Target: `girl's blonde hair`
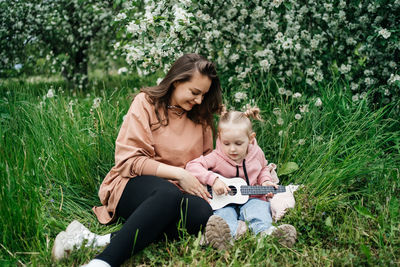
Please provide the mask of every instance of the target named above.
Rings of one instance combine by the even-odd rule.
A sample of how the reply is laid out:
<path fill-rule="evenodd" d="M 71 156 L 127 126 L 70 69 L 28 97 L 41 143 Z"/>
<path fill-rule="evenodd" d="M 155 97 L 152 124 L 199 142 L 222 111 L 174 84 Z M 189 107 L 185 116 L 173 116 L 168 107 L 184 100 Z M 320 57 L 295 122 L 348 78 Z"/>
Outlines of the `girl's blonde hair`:
<path fill-rule="evenodd" d="M 260 110 L 258 107 L 254 107 L 248 106 L 246 111 L 242 112 L 241 111 L 237 111 L 231 110 L 229 112 L 223 104 L 222 109 L 220 116 L 220 119 L 218 125 L 218 133 L 224 125 L 231 124 L 238 124 L 242 123 L 246 125 L 246 129 L 249 136 L 250 136 L 253 131 L 252 128 L 252 124 L 250 120 L 250 118 L 255 119 L 260 121 L 264 121 L 263 120 L 260 115 Z"/>

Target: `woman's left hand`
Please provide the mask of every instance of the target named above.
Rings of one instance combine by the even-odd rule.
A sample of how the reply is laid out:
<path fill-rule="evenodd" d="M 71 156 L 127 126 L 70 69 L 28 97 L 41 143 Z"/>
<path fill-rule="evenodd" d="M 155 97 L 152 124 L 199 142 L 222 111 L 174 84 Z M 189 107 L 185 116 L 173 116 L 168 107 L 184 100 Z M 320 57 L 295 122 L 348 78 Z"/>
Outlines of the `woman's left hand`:
<path fill-rule="evenodd" d="M 200 197 L 204 199 L 208 202 L 211 196 L 206 189 L 206 187 L 202 185 L 196 177 L 186 170 L 180 167 L 172 166 L 164 163 L 160 163 L 158 167 L 156 172 L 156 176 L 177 181 L 180 187 L 186 192 Z"/>
<path fill-rule="evenodd" d="M 206 191 L 206 187 L 201 184 L 196 177 L 189 172 L 183 169 L 182 168 L 180 174 L 178 178 L 178 183 L 182 188 L 185 192 L 198 196 L 204 199 L 208 202 L 209 202 L 209 198 L 211 198 L 211 196 L 207 190 Z"/>

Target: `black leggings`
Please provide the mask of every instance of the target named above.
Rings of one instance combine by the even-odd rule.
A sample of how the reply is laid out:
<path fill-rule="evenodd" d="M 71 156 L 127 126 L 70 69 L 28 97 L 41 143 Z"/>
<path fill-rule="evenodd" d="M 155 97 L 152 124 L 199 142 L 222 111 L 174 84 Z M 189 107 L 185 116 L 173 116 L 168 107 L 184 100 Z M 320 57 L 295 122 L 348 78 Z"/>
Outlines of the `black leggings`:
<path fill-rule="evenodd" d="M 212 210 L 209 204 L 203 198 L 182 192 L 173 184 L 162 178 L 154 176 L 138 176 L 129 180 L 126 186 L 116 209 L 116 215 L 125 219 L 126 221 L 120 230 L 112 234 L 110 243 L 101 254 L 95 258 L 103 260 L 113 266 L 119 266 L 132 255 L 144 248 L 154 241 L 159 240 L 165 236 L 169 239 L 175 239 L 179 237 L 177 224 L 179 223 L 186 229 L 189 234 L 197 234 L 199 230 L 204 229 L 206 223 L 208 219 L 212 214 Z"/>

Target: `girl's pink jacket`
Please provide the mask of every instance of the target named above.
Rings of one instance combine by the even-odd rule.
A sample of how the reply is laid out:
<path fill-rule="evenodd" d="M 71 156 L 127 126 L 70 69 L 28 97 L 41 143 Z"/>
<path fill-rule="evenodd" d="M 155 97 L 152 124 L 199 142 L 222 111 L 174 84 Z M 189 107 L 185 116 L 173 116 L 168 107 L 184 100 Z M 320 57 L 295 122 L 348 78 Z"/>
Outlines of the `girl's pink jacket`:
<path fill-rule="evenodd" d="M 201 156 L 187 163 L 186 168 L 187 170 L 197 177 L 200 182 L 205 185 L 213 185 L 217 176 L 214 174 L 217 173 L 227 178 L 232 178 L 236 177 L 237 169 L 239 169 L 239 177 L 245 179 L 243 164 L 244 163 L 238 164 L 223 153 L 219 137 L 216 143 L 216 149 L 206 156 Z M 276 164 L 270 163 L 269 165 L 262 150 L 257 144 L 255 138 L 248 148 L 248 153 L 244 161 L 246 171 L 249 179 L 250 185 L 260 185 L 265 181 L 271 181 L 275 183 L 279 182 L 275 169 L 276 169 Z M 253 196 L 261 199 L 266 200 L 265 196 Z"/>

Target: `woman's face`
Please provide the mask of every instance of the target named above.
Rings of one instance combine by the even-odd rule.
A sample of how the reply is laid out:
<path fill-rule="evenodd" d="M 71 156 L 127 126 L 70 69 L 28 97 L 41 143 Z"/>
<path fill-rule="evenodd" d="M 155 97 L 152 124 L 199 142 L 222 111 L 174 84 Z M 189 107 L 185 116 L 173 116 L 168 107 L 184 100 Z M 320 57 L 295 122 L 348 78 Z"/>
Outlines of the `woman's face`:
<path fill-rule="evenodd" d="M 190 111 L 195 104 L 199 105 L 201 104 L 205 94 L 209 91 L 211 84 L 211 79 L 203 75 L 196 71 L 190 80 L 186 82 L 175 82 L 174 84 L 175 88 L 174 88 L 171 96 L 170 105 L 178 106 L 182 108 L 187 111 Z"/>

